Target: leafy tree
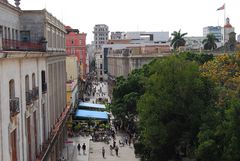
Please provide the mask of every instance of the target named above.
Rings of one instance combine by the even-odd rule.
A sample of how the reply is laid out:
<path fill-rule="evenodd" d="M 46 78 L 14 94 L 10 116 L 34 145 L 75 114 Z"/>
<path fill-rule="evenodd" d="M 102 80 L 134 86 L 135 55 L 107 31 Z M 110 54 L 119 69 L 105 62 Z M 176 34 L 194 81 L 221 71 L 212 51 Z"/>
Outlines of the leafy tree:
<path fill-rule="evenodd" d="M 214 34 L 208 34 L 206 39 L 204 39 L 202 43 L 204 44 L 204 49 L 207 50 L 212 50 L 217 48 L 216 41 L 218 41 L 218 40 L 215 36 Z"/>
<path fill-rule="evenodd" d="M 177 49 L 181 46 L 185 46 L 186 40 L 185 42 L 184 36 L 188 34 L 187 33 L 183 33 L 182 35 L 181 30 L 177 31 L 179 32 L 175 31 L 171 34 L 173 37 L 172 41 L 171 39 L 171 44 L 169 45 L 173 46 L 174 49 Z"/>
<path fill-rule="evenodd" d="M 194 151 L 194 146 L 197 142 L 197 136 L 201 122 L 201 118 L 205 113 L 209 106 L 214 103 L 214 87 L 211 81 L 201 77 L 197 64 L 176 56 L 158 60 L 149 67 L 149 72 L 152 73 L 147 80 L 145 84 L 146 90 L 144 94 L 140 99 L 138 103 L 138 108 L 140 123 L 140 128 L 141 132 L 140 137 L 140 141 L 144 146 L 144 150 L 142 153 L 142 160 L 158 161 L 160 157 L 162 161 L 166 161 L 178 158 L 181 152 L 185 155 L 188 152 Z"/>
<path fill-rule="evenodd" d="M 124 123 L 125 127 L 126 128 L 135 129 L 134 119 L 135 121 L 137 114 L 136 105 L 137 107 L 137 101 L 139 98 L 144 92 L 143 80 L 144 76 L 148 73 L 148 68 L 149 67 L 145 66 L 141 69 L 137 69 L 133 71 L 129 75 L 127 79 L 123 78 L 122 76 L 117 78 L 116 85 L 113 90 L 113 97 L 111 107 L 112 112 L 116 118 Z"/>
<path fill-rule="evenodd" d="M 198 53 L 188 52 L 182 52 L 181 54 L 180 52 L 180 57 L 181 55 L 184 59 L 192 61 L 195 61 L 199 64 L 203 64 L 211 60 L 213 60 L 213 55 L 211 54 Z"/>
<path fill-rule="evenodd" d="M 240 140 L 238 136 L 240 135 L 240 130 L 239 126 L 240 120 L 239 116 L 240 114 L 239 87 L 239 83 L 240 79 L 239 74 L 240 57 L 238 53 L 234 55 L 226 55 L 218 56 L 212 61 L 210 61 L 204 64 L 201 69 L 202 75 L 211 79 L 215 81 L 218 86 L 218 99 L 216 102 L 217 107 L 209 109 L 207 114 L 204 118 L 198 135 L 199 143 L 196 149 L 196 156 L 199 161 L 236 161 L 240 160 L 240 155 L 239 151 L 240 147 Z M 211 153 L 211 156 L 208 154 Z"/>

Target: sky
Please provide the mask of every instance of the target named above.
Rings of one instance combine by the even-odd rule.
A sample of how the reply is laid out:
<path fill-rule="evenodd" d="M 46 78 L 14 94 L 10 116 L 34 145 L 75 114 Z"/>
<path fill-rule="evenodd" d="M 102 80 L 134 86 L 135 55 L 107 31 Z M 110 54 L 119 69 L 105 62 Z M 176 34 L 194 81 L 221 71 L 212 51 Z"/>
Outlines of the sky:
<path fill-rule="evenodd" d="M 239 10 L 240 2 L 239 0 L 164 0 L 21 0 L 20 4 L 21 10 L 37 10 L 45 8 L 51 13 L 65 24 L 77 29 L 83 32 L 87 33 L 87 43 L 91 43 L 93 39 L 93 28 L 95 24 L 105 24 L 109 26 L 109 32 L 122 31 L 126 32 L 129 31 L 169 31 L 169 36 L 174 31 L 178 31 L 180 28 L 182 33 L 187 32 L 189 36 L 202 36 L 203 32 L 203 27 L 210 26 L 215 26 L 219 25 L 223 26 L 224 22 L 224 10 L 215 11 L 225 3 L 226 7 L 225 11 L 226 13 L 226 17 L 229 17 L 231 25 L 235 28 L 236 35 L 240 34 L 240 14 Z M 14 0 L 7 0 L 12 4 L 14 4 Z"/>

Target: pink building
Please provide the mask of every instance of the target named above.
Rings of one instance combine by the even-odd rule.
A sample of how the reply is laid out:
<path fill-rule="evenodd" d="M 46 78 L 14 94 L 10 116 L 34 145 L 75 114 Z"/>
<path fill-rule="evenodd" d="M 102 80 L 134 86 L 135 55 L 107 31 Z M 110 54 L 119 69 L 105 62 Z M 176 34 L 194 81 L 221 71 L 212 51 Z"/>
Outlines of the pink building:
<path fill-rule="evenodd" d="M 66 36 L 65 34 L 66 44 L 66 50 L 67 56 L 71 56 L 72 55 L 77 56 L 79 65 L 80 67 L 80 75 L 82 79 L 85 79 L 86 75 L 87 64 L 86 61 L 86 33 L 79 33 L 79 30 L 77 29 L 73 29 L 69 26 L 66 26 L 65 28 L 67 32 Z"/>

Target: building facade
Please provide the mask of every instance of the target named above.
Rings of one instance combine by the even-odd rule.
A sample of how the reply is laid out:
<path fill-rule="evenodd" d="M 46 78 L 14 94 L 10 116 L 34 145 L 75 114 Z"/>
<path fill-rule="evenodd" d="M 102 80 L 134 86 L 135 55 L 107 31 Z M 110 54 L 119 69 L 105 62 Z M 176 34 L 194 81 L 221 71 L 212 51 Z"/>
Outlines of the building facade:
<path fill-rule="evenodd" d="M 206 26 L 208 27 L 204 27 L 203 30 L 203 36 L 206 37 L 207 37 L 208 34 L 212 34 L 220 41 L 218 42 L 222 42 L 223 41 L 223 37 L 222 28 L 221 26 Z"/>
<path fill-rule="evenodd" d="M 78 59 L 76 56 L 69 56 L 67 57 L 66 58 L 66 62 L 67 80 L 66 86 L 67 98 L 67 105 L 70 106 L 75 107 L 76 104 L 77 106 L 78 94 L 78 85 L 79 71 L 77 71 L 81 68 L 79 68 Z"/>
<path fill-rule="evenodd" d="M 168 45 L 143 45 L 139 46 L 131 46 L 125 47 L 121 49 L 110 49 L 107 57 L 108 59 L 108 73 L 111 77 L 115 77 L 123 76 L 127 79 L 128 74 L 135 69 L 137 69 L 141 68 L 144 64 L 148 64 L 149 62 L 155 58 L 165 56 L 170 54 L 170 46 Z"/>
<path fill-rule="evenodd" d="M 73 55 L 77 56 L 80 69 L 80 75 L 82 79 L 85 79 L 86 75 L 87 65 L 86 59 L 87 55 L 86 42 L 86 34 L 84 33 L 79 33 L 79 30 L 77 29 L 73 29 L 69 26 L 66 26 L 66 30 L 67 32 L 65 36 L 66 38 L 66 52 L 68 56 Z"/>
<path fill-rule="evenodd" d="M 101 47 L 102 45 L 107 43 L 109 35 L 109 29 L 107 25 L 103 24 L 98 24 L 94 26 L 94 30 L 93 32 L 94 36 L 94 40 L 95 50 L 101 49 Z"/>
<path fill-rule="evenodd" d="M 222 32 L 224 35 L 224 43 L 228 42 L 229 40 L 229 34 L 233 32 L 234 32 L 234 27 L 232 27 L 232 25 L 230 23 L 230 19 L 228 18 L 226 18 L 226 25 L 225 23 L 223 30 L 222 28 Z"/>
<path fill-rule="evenodd" d="M 65 32 L 64 25 L 58 20 L 45 10 L 23 11 L 19 9 L 19 1 L 16 0 L 16 7 L 10 4 L 6 1 L 0 0 L 0 19 L 4 19 L 4 21 L 0 20 L 0 74 L 1 74 L 0 89 L 0 160 L 7 161 L 32 161 L 36 160 L 53 161 L 57 161 L 64 144 L 64 140 L 66 136 L 65 123 L 69 110 L 66 105 L 66 78 L 65 49 L 64 36 Z"/>
<path fill-rule="evenodd" d="M 101 50 L 102 50 L 102 45 L 107 44 L 109 35 L 109 29 L 107 25 L 103 24 L 98 24 L 94 26 L 94 32 L 93 30 L 94 36 L 94 52 L 95 64 L 96 68 L 95 68 L 97 75 L 97 79 L 101 81 L 103 80 L 103 72 L 104 74 L 103 65 L 103 58 Z"/>

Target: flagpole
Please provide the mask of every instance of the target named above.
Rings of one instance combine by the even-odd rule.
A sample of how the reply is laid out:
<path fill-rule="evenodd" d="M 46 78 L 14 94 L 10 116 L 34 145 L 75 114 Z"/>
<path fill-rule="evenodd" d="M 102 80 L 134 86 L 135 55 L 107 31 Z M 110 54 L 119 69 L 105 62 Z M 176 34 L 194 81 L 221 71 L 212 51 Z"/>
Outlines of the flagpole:
<path fill-rule="evenodd" d="M 225 45 L 225 27 L 224 27 L 226 23 L 226 4 L 224 2 L 224 19 L 223 23 L 224 21 L 223 30 L 224 31 L 223 38 L 223 45 Z"/>

